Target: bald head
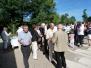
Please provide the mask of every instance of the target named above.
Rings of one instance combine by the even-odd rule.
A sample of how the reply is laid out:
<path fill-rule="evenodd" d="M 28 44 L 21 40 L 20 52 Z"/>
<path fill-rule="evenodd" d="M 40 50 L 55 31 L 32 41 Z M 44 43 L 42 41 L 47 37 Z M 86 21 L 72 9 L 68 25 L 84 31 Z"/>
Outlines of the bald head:
<path fill-rule="evenodd" d="M 50 28 L 53 29 L 54 29 L 54 23 L 50 23 Z"/>
<path fill-rule="evenodd" d="M 43 23 L 42 22 L 41 27 L 45 27 L 45 23 Z"/>
<path fill-rule="evenodd" d="M 58 27 L 58 30 L 63 28 L 63 25 L 62 24 L 58 24 L 57 29 Z"/>

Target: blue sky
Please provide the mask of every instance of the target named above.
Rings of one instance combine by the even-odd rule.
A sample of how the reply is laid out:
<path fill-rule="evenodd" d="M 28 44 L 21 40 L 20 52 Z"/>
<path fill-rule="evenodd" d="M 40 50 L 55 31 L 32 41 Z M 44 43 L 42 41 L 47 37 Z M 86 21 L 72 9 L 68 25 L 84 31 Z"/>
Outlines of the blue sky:
<path fill-rule="evenodd" d="M 56 9 L 57 13 L 61 15 L 67 13 L 71 16 L 75 16 L 77 20 L 82 20 L 82 17 L 81 17 L 84 9 L 87 9 L 87 12 L 88 16 L 91 16 L 91 0 L 55 0 L 56 4 Z"/>

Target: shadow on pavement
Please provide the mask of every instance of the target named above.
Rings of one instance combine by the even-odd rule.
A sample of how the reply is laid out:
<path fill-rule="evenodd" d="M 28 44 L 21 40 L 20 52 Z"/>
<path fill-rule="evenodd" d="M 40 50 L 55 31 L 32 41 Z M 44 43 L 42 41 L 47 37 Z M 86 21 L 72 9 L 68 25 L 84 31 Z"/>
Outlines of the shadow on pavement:
<path fill-rule="evenodd" d="M 56 63 L 57 65 L 56 61 L 55 54 L 53 54 L 53 60 L 51 62 L 55 68 L 56 68 Z M 45 54 L 46 59 L 50 62 L 49 59 L 49 54 Z"/>
<path fill-rule="evenodd" d="M 0 68 L 17 68 L 16 60 L 14 52 L 14 50 L 7 51 L 3 51 L 2 47 L 2 43 L 0 43 Z"/>

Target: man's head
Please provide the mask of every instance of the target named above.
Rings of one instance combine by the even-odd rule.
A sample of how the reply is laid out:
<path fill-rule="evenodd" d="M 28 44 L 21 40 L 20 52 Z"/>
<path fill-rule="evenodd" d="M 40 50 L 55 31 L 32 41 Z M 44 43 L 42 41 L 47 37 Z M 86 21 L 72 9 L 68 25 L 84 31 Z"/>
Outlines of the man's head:
<path fill-rule="evenodd" d="M 41 26 L 43 29 L 45 27 L 45 23 L 42 23 Z"/>
<path fill-rule="evenodd" d="M 28 25 L 23 25 L 23 30 L 26 34 L 29 30 L 29 29 Z"/>
<path fill-rule="evenodd" d="M 8 30 L 7 27 L 3 27 L 3 30 L 6 31 Z"/>
<path fill-rule="evenodd" d="M 91 22 L 89 22 L 89 27 L 91 27 Z"/>
<path fill-rule="evenodd" d="M 62 24 L 58 24 L 57 28 L 59 29 L 57 30 L 62 30 L 63 26 Z"/>
<path fill-rule="evenodd" d="M 37 25 L 35 24 L 33 24 L 32 27 L 33 30 L 37 30 Z"/>
<path fill-rule="evenodd" d="M 54 27 L 54 23 L 50 23 L 50 29 L 52 29 L 53 31 Z"/>

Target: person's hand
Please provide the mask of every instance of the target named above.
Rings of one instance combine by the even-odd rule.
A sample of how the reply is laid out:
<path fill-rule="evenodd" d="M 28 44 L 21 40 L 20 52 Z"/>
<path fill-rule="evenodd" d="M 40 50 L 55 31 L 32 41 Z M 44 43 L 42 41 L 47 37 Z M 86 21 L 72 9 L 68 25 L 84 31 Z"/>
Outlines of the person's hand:
<path fill-rule="evenodd" d="M 40 35 L 41 38 L 43 35 Z"/>
<path fill-rule="evenodd" d="M 52 38 L 51 39 L 50 37 L 49 42 L 52 42 Z"/>
<path fill-rule="evenodd" d="M 11 32 L 8 34 L 11 35 Z"/>

